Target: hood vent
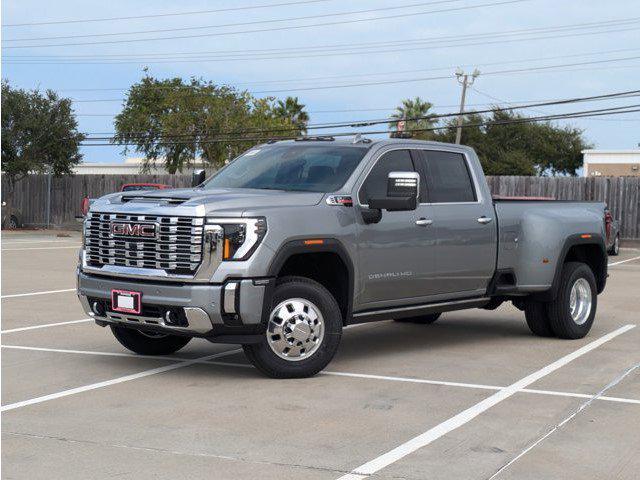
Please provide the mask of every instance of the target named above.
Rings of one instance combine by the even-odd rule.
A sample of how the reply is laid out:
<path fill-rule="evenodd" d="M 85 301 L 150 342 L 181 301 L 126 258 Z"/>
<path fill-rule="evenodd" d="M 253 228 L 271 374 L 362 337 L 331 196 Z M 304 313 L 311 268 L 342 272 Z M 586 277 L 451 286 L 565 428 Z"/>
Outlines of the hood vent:
<path fill-rule="evenodd" d="M 174 197 L 170 197 L 135 195 L 126 195 L 121 197 L 121 203 L 128 203 L 132 202 L 139 203 L 155 203 L 153 204 L 161 203 L 169 205 L 179 205 L 189 200 L 189 198 Z"/>

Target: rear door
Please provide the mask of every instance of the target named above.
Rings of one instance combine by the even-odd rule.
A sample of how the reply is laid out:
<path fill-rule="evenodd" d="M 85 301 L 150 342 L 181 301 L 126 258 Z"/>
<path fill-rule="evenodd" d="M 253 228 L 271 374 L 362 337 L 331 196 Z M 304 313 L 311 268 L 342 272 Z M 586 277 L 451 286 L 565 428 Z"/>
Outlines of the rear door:
<path fill-rule="evenodd" d="M 431 233 L 435 238 L 432 249 L 434 255 L 433 294 L 459 294 L 465 296 L 484 292 L 495 270 L 496 254 L 496 219 L 491 198 L 482 198 L 482 193 L 477 180 L 473 175 L 469 160 L 463 153 L 443 150 L 421 150 L 421 165 L 425 178 L 428 191 L 428 202 L 424 206 L 427 210 L 425 214 L 433 222 L 430 227 Z"/>

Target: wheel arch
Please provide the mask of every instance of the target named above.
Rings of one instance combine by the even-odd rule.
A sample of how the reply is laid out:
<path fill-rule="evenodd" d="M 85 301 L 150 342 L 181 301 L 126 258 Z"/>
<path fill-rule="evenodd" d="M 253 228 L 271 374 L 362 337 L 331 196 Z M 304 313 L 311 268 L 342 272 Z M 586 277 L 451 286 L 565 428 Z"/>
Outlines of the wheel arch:
<path fill-rule="evenodd" d="M 282 245 L 271 262 L 268 271 L 270 277 L 281 277 L 291 275 L 297 275 L 312 279 L 323 285 L 334 297 L 338 303 L 343 317 L 343 324 L 348 324 L 352 316 L 354 281 L 354 269 L 353 264 L 345 248 L 340 241 L 334 238 L 315 238 L 311 241 L 302 239 L 290 241 Z M 271 298 L 273 294 L 273 288 L 265 294 L 265 305 L 271 305 Z M 270 314 L 265 307 L 263 314 L 263 320 Z"/>
<path fill-rule="evenodd" d="M 560 286 L 561 276 L 563 267 L 566 262 L 576 261 L 587 264 L 593 272 L 596 279 L 597 293 L 600 294 L 605 288 L 607 276 L 607 266 L 608 258 L 606 244 L 604 237 L 599 233 L 584 234 L 575 234 L 568 237 L 564 243 L 556 265 L 553 279 L 552 286 L 548 291 L 534 295 L 536 300 L 547 301 L 552 301 L 557 297 Z"/>

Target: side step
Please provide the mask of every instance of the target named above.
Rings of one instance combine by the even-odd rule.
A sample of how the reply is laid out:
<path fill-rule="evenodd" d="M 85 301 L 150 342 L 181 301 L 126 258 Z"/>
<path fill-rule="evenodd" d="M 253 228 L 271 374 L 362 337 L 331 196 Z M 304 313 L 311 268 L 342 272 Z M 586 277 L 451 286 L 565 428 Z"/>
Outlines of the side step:
<path fill-rule="evenodd" d="M 491 297 L 479 297 L 477 298 L 451 301 L 410 306 L 402 307 L 395 307 L 378 310 L 373 310 L 354 313 L 350 324 L 362 323 L 383 320 L 403 318 L 444 312 L 482 307 L 491 301 Z"/>

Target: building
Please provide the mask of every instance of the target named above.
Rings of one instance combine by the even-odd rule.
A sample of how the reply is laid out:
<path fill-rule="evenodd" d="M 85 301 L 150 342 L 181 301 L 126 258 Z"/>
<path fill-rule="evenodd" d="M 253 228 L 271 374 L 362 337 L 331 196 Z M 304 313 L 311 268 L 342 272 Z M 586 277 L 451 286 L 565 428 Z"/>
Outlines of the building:
<path fill-rule="evenodd" d="M 74 167 L 74 174 L 78 175 L 87 174 L 118 175 L 125 175 L 129 174 L 133 175 L 140 174 L 143 162 L 143 157 L 136 158 L 128 158 L 123 161 L 125 162 L 111 163 L 84 162 Z M 156 166 L 147 173 L 155 175 L 167 174 L 168 172 L 163 168 L 162 161 L 158 161 Z M 198 161 L 188 170 L 181 172 L 184 174 L 190 174 L 193 169 L 203 169 L 202 161 Z"/>
<path fill-rule="evenodd" d="M 594 176 L 640 176 L 640 149 L 633 150 L 583 150 L 583 176 L 587 177 Z"/>

